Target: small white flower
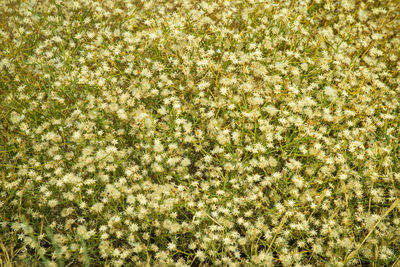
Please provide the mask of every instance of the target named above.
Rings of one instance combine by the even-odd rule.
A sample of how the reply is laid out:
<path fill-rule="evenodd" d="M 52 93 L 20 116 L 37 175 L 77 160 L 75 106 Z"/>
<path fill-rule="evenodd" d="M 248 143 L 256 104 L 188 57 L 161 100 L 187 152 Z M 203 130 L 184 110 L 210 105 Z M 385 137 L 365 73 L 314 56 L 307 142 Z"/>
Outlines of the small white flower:
<path fill-rule="evenodd" d="M 326 86 L 324 90 L 325 95 L 329 96 L 330 97 L 335 97 L 337 96 L 337 92 L 334 88 L 330 86 Z"/>
<path fill-rule="evenodd" d="M 160 153 L 164 151 L 164 147 L 160 140 L 155 140 L 154 144 L 154 148 L 153 146 L 155 152 L 158 153 Z"/>

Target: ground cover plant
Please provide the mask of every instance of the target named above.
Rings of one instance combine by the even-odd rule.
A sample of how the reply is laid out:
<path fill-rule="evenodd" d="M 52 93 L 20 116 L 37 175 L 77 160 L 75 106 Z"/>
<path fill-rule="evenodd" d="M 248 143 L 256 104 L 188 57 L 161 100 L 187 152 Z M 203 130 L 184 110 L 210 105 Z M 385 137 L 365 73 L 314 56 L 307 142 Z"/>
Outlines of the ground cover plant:
<path fill-rule="evenodd" d="M 400 62 L 400 2 L 395 0 L 208 1 L 186 0 L 167 1 L 161 0 L 1 0 L 0 6 L 0 264 L 6 266 L 239 266 L 398 266 L 400 255 Z"/>

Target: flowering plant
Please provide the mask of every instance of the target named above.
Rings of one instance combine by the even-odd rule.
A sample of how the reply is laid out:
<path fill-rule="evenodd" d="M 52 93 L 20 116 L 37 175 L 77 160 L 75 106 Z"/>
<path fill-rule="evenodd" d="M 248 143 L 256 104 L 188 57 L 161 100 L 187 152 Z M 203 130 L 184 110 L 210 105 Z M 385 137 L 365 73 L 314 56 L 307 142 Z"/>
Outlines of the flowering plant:
<path fill-rule="evenodd" d="M 399 162 L 400 126 L 400 3 L 394 0 L 312 0 L 271 1 L 237 0 L 228 1 L 100 0 L 8 0 L 0 3 L 0 261 L 7 264 L 115 266 L 398 266 L 400 251 L 400 166 Z"/>

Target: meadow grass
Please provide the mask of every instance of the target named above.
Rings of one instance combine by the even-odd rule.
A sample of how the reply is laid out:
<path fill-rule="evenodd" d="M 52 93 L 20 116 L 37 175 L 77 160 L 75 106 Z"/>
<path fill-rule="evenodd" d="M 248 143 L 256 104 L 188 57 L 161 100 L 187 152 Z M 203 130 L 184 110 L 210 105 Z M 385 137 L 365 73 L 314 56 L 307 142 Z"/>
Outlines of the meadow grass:
<path fill-rule="evenodd" d="M 180 0 L 2 0 L 0 7 L 0 266 L 336 266 L 399 266 L 400 260 L 400 2 L 395 0 L 304 0 L 282 1 L 228 0 L 214 1 Z"/>

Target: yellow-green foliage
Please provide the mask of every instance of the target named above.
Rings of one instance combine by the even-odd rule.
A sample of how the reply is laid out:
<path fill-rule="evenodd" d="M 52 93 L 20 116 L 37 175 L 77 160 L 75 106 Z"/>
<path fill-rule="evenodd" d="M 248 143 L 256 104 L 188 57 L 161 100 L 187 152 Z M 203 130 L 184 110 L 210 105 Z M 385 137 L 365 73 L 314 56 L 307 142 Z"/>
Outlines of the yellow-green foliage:
<path fill-rule="evenodd" d="M 36 266 L 371 266 L 398 266 L 400 254 L 400 78 L 400 2 L 396 0 L 245 0 L 207 0 L 0 0 L 0 264 Z"/>

